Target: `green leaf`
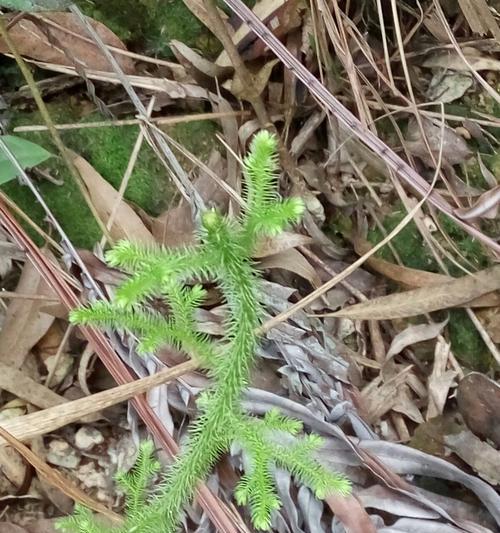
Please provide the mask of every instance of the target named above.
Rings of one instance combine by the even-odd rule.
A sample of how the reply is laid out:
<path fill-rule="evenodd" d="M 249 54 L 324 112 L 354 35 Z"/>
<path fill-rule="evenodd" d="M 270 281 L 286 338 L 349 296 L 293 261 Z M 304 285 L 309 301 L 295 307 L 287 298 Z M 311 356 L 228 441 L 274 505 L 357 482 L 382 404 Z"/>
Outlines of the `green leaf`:
<path fill-rule="evenodd" d="M 36 144 L 19 137 L 8 135 L 2 135 L 0 137 L 5 143 L 23 168 L 31 168 L 41 163 L 49 158 L 52 154 L 40 146 Z M 11 162 L 5 153 L 0 147 L 0 185 L 13 179 L 19 175 L 18 171 Z M 0 0 L 0 5 L 2 5 L 2 0 Z"/>
<path fill-rule="evenodd" d="M 0 0 L 0 7 L 6 8 L 19 11 L 26 11 L 30 12 L 37 11 L 56 11 L 64 9 L 69 6 L 71 2 L 64 0 Z"/>

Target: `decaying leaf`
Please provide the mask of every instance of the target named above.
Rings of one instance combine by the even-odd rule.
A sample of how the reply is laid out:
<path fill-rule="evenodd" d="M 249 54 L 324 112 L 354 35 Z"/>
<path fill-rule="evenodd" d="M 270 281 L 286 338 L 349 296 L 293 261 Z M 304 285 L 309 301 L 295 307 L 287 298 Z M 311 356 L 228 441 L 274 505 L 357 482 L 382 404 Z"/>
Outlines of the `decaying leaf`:
<path fill-rule="evenodd" d="M 500 289 L 500 264 L 474 274 L 462 277 L 449 282 L 389 295 L 358 304 L 333 313 L 321 315 L 327 317 L 344 317 L 355 319 L 369 320 L 371 319 L 378 320 L 408 317 L 439 310 L 463 305 L 484 294 Z"/>
<path fill-rule="evenodd" d="M 103 222 L 107 223 L 119 197 L 117 191 L 82 157 L 74 154 L 73 161 L 88 189 L 92 202 Z M 120 198 L 113 225 L 110 229 L 111 236 L 115 239 L 127 239 L 135 242 L 148 243 L 154 243 L 155 241 L 152 235 L 139 217 L 133 210 L 124 200 Z"/>
<path fill-rule="evenodd" d="M 467 73 L 453 71 L 449 72 L 443 72 L 442 70 L 438 70 L 434 75 L 429 85 L 427 96 L 430 100 L 437 102 L 448 103 L 456 100 L 462 97 L 473 84 L 474 80 L 471 74 Z"/>
<path fill-rule="evenodd" d="M 389 359 L 402 351 L 403 349 L 416 343 L 432 339 L 439 335 L 449 320 L 446 320 L 440 323 L 437 323 L 414 325 L 409 326 L 394 337 L 387 353 L 386 358 Z"/>
<path fill-rule="evenodd" d="M 409 267 L 398 265 L 377 257 L 372 256 L 367 259 L 366 264 L 375 271 L 396 282 L 404 287 L 413 288 L 424 287 L 453 281 L 454 280 L 451 276 L 415 269 Z M 467 306 L 472 307 L 492 307 L 500 305 L 500 293 L 496 292 L 491 292 L 467 302 Z M 361 256 L 368 252 L 372 248 L 371 244 L 357 235 L 353 240 L 354 247 L 357 254 Z"/>
<path fill-rule="evenodd" d="M 176 40 L 172 40 L 169 45 L 177 59 L 185 68 L 188 73 L 196 80 L 199 80 L 201 75 L 207 78 L 215 78 L 219 81 L 223 80 L 229 76 L 233 69 L 230 67 L 222 67 L 206 59 L 185 44 Z"/>
<path fill-rule="evenodd" d="M 289 249 L 308 244 L 311 242 L 311 238 L 307 236 L 296 233 L 287 232 L 285 231 L 274 237 L 267 237 L 261 238 L 257 244 L 256 249 L 252 256 L 255 258 L 260 258 L 275 254 Z"/>
<path fill-rule="evenodd" d="M 266 63 L 255 72 L 251 73 L 253 85 L 252 90 L 252 94 L 261 94 L 266 87 L 274 66 L 278 63 L 279 59 L 274 59 Z M 231 91 L 233 95 L 239 98 L 245 99 L 249 89 L 244 82 L 236 73 L 233 78 L 224 84 L 222 85 Z"/>
<path fill-rule="evenodd" d="M 284 269 L 299 275 L 310 282 L 313 287 L 317 287 L 321 285 L 321 280 L 313 267 L 299 251 L 294 249 L 287 249 L 273 255 L 269 255 L 259 262 L 259 268 L 266 269 L 277 268 Z"/>
<path fill-rule="evenodd" d="M 442 52 L 434 53 L 425 60 L 422 65 L 427 68 L 437 68 L 467 72 L 469 72 L 469 68 L 463 61 L 459 55 L 453 50 L 449 49 Z M 487 70 L 490 71 L 500 71 L 500 61 L 491 57 L 482 55 L 480 51 L 472 47 L 465 47 L 461 50 L 473 69 L 477 71 Z"/>
<path fill-rule="evenodd" d="M 431 157 L 425 141 L 416 119 L 411 119 L 408 124 L 406 148 L 414 155 L 420 157 L 429 167 L 435 167 L 435 163 L 439 160 L 442 145 L 442 159 L 451 166 L 465 162 L 472 154 L 465 140 L 451 128 L 446 126 L 442 128 L 441 125 L 435 125 L 431 120 L 427 119 L 422 120 L 423 127 L 426 139 L 433 156 Z"/>
<path fill-rule="evenodd" d="M 460 208 L 455 210 L 455 214 L 463 220 L 469 220 L 479 218 L 483 218 L 492 219 L 496 218 L 500 207 L 500 185 L 498 185 L 482 194 L 470 208 Z"/>
<path fill-rule="evenodd" d="M 91 39 L 85 34 L 80 23 L 72 13 L 60 12 L 52 12 L 41 15 L 36 15 L 36 19 L 19 18 L 9 29 L 9 35 L 22 55 L 45 62 L 74 67 L 75 61 L 82 67 L 106 72 L 111 70 L 111 66 L 103 53 Z M 126 50 L 125 46 L 117 36 L 103 24 L 90 19 L 91 24 L 106 44 L 115 48 Z M 124 72 L 129 73 L 134 72 L 134 63 L 129 57 L 115 53 L 115 58 Z M 0 38 L 0 53 L 9 53 L 9 49 Z M 14 15 L 7 15 L 7 22 L 12 19 Z M 45 32 L 50 32 L 51 38 L 48 38 Z"/>
<path fill-rule="evenodd" d="M 398 400 L 399 393 L 399 389 L 405 385 L 412 367 L 408 366 L 399 372 L 394 376 L 385 382 L 382 375 L 380 375 L 369 383 L 362 391 L 363 405 L 367 414 L 367 420 L 372 423 L 378 421 L 395 406 Z"/>
<path fill-rule="evenodd" d="M 0 331 L 0 361 L 4 364 L 17 368 L 21 367 L 27 354 L 32 348 L 45 334 L 54 320 L 54 317 L 42 312 L 41 309 L 46 302 L 43 300 L 13 299 L 8 306 L 6 317 L 3 326 Z M 55 299 L 56 295 L 42 279 L 35 267 L 30 262 L 26 262 L 23 268 L 22 274 L 16 289 L 20 294 L 39 296 L 45 296 L 51 299 Z"/>
<path fill-rule="evenodd" d="M 467 429 L 457 434 L 453 434 L 445 436 L 445 445 L 449 448 L 471 466 L 481 477 L 494 485 L 500 485 L 500 452 L 487 443 L 482 441 Z"/>
<path fill-rule="evenodd" d="M 457 396 L 458 409 L 469 429 L 480 438 L 485 439 L 489 439 L 500 448 L 500 386 L 498 383 L 484 375 L 477 372 L 472 372 L 463 378 L 458 385 Z"/>
<path fill-rule="evenodd" d="M 434 360 L 432 372 L 428 379 L 428 394 L 429 398 L 428 407 L 425 420 L 429 420 L 437 416 L 442 414 L 449 392 L 450 388 L 454 385 L 457 374 L 455 370 L 447 369 L 450 352 L 450 346 L 441 336 L 437 341 L 434 356 Z"/>

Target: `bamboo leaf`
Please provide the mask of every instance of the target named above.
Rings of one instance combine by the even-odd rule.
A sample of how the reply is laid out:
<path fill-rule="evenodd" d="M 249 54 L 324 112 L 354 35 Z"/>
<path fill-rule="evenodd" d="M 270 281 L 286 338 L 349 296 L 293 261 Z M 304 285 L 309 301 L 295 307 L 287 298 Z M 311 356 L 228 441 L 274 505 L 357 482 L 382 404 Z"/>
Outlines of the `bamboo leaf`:
<path fill-rule="evenodd" d="M 18 161 L 23 168 L 31 168 L 41 163 L 49 158 L 52 154 L 40 146 L 22 138 L 10 135 L 4 135 L 0 137 Z M 6 183 L 19 175 L 19 172 L 2 149 L 0 151 L 0 184 Z"/>

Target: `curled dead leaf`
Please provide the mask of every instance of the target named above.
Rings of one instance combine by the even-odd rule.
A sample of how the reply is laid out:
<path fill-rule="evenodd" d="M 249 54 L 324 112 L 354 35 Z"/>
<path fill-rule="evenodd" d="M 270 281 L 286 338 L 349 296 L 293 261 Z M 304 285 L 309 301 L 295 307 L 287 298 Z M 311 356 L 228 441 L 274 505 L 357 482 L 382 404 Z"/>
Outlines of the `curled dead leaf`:
<path fill-rule="evenodd" d="M 443 129 L 440 124 L 436 125 L 429 119 L 423 119 L 422 123 L 426 139 L 433 156 L 430 155 L 424 138 L 416 120 L 411 118 L 408 125 L 408 132 L 406 146 L 411 153 L 419 158 L 431 167 L 435 167 L 435 163 L 439 160 L 442 145 L 442 159 L 452 166 L 465 162 L 472 154 L 465 140 L 452 129 L 446 126 Z"/>
<path fill-rule="evenodd" d="M 463 220 L 469 220 L 479 218 L 493 219 L 497 217 L 500 206 L 500 184 L 499 184 L 481 195 L 473 205 L 469 208 L 460 208 L 455 210 L 455 214 Z"/>
<path fill-rule="evenodd" d="M 317 273 L 313 267 L 299 251 L 295 249 L 287 249 L 273 255 L 269 255 L 259 262 L 258 267 L 262 269 L 280 268 L 297 274 L 310 282 L 313 287 L 318 287 L 321 285 L 321 281 Z"/>
<path fill-rule="evenodd" d="M 127 239 L 135 242 L 148 243 L 154 243 L 155 241 L 152 235 L 139 217 L 134 211 L 123 199 L 119 197 L 118 192 L 83 158 L 76 154 L 72 154 L 73 158 L 73 162 L 80 174 L 89 192 L 92 202 L 105 225 L 108 221 L 116 203 L 118 200 L 119 203 L 113 225 L 110 229 L 111 236 L 115 239 Z"/>
<path fill-rule="evenodd" d="M 9 29 L 9 35 L 22 55 L 42 61 L 59 65 L 74 66 L 76 61 L 86 69 L 105 71 L 111 71 L 111 67 L 105 56 L 95 43 L 85 34 L 80 23 L 72 13 L 60 12 L 51 12 L 38 15 L 31 15 L 29 19 L 25 17 L 19 18 Z M 107 46 L 125 51 L 126 47 L 114 33 L 102 23 L 89 19 L 91 24 Z M 134 63 L 129 57 L 115 53 L 115 58 L 124 72 L 129 74 L 134 72 Z M 0 38 L 0 53 L 10 53 L 7 45 Z M 15 15 L 7 15 L 6 21 L 14 20 Z"/>
<path fill-rule="evenodd" d="M 407 347 L 419 342 L 421 342 L 432 339 L 439 335 L 449 320 L 446 320 L 440 323 L 422 324 L 409 326 L 395 336 L 392 341 L 389 349 L 386 355 L 386 359 L 389 359 L 398 354 Z"/>

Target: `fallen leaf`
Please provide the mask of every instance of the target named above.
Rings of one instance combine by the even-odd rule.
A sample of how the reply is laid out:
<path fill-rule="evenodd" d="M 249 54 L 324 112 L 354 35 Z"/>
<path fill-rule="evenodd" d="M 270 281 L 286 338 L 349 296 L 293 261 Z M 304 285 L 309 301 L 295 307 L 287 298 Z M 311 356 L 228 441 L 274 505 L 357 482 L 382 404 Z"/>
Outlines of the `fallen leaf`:
<path fill-rule="evenodd" d="M 422 64 L 423 67 L 430 68 L 438 68 L 466 72 L 470 72 L 469 68 L 454 50 L 449 49 L 443 52 L 434 53 L 427 58 Z M 488 71 L 500 71 L 500 61 L 490 56 L 483 56 L 476 48 L 468 47 L 463 47 L 462 51 L 465 57 L 473 69 L 477 71 L 487 70 Z"/>
<path fill-rule="evenodd" d="M 332 317 L 345 317 L 353 319 L 370 320 L 382 320 L 408 317 L 466 304 L 470 301 L 484 294 L 500 289 L 500 264 L 477 273 L 459 278 L 452 281 L 372 299 L 372 300 L 351 306 L 336 312 L 315 316 Z"/>
<path fill-rule="evenodd" d="M 73 13 L 61 12 L 52 12 L 41 15 L 33 15 L 37 21 L 26 18 L 16 18 L 15 14 L 6 15 L 4 19 L 7 24 L 12 20 L 17 19 L 9 29 L 9 35 L 22 55 L 41 61 L 74 68 L 76 60 L 80 67 L 107 72 L 113 70 L 105 56 L 99 48 L 87 35 L 81 24 Z M 88 19 L 105 44 L 125 51 L 126 47 L 118 37 L 102 23 Z M 115 53 L 114 57 L 124 72 L 129 74 L 134 72 L 134 63 L 129 57 Z M 8 46 L 0 38 L 0 53 L 10 53 Z M 50 32 L 52 43 L 44 31 Z M 44 29 L 40 29 L 39 24 Z"/>
<path fill-rule="evenodd" d="M 45 334 L 54 320 L 54 316 L 41 312 L 41 307 L 46 303 L 42 300 L 32 300 L 24 299 L 12 299 L 9 304 L 3 326 L 0 331 L 0 361 L 4 364 L 18 369 L 22 366 L 26 356 L 32 348 Z M 56 300 L 56 295 L 42 279 L 38 271 L 28 260 L 24 266 L 16 291 L 22 294 L 36 296 L 41 295 Z"/>
<path fill-rule="evenodd" d="M 374 423 L 378 421 L 387 413 L 392 409 L 398 400 L 399 392 L 400 387 L 405 386 L 408 376 L 412 369 L 409 365 L 391 378 L 384 382 L 383 376 L 380 375 L 369 383 L 362 391 L 361 394 L 363 400 L 362 404 L 366 412 L 366 418 L 369 423 Z"/>
<path fill-rule="evenodd" d="M 173 39 L 169 44 L 170 48 L 181 65 L 183 65 L 188 73 L 197 81 L 199 81 L 201 75 L 206 78 L 217 78 L 218 81 L 222 81 L 228 77 L 233 71 L 233 67 L 222 67 L 206 59 L 182 42 Z"/>
<path fill-rule="evenodd" d="M 288 232 L 284 231 L 277 236 L 260 238 L 256 245 L 256 248 L 252 255 L 255 258 L 261 258 L 300 246 L 309 244 L 312 240 L 310 237 L 300 234 Z"/>
<path fill-rule="evenodd" d="M 415 269 L 409 267 L 398 265 L 377 257 L 372 256 L 367 259 L 366 263 L 370 268 L 401 285 L 410 288 L 416 288 L 429 286 L 437 284 L 449 282 L 455 280 L 451 276 Z M 491 292 L 467 302 L 467 307 L 492 307 L 500 305 L 500 294 L 497 292 Z M 353 237 L 354 248 L 357 254 L 361 256 L 371 250 L 372 246 L 369 242 L 364 240 L 358 236 Z"/>
<path fill-rule="evenodd" d="M 279 59 L 274 59 L 267 62 L 255 72 L 250 72 L 252 80 L 252 94 L 257 94 L 259 95 L 263 92 L 267 85 L 273 69 L 275 65 L 279 62 Z M 246 95 L 248 92 L 248 87 L 236 72 L 233 78 L 224 84 L 222 86 L 228 88 L 235 97 L 245 99 Z"/>
<path fill-rule="evenodd" d="M 434 354 L 433 370 L 428 379 L 428 395 L 429 399 L 426 417 L 426 421 L 439 415 L 443 414 L 444 407 L 451 387 L 455 384 L 455 379 L 458 373 L 454 370 L 447 370 L 447 368 L 450 352 L 450 345 L 441 336 L 437 341 Z"/>
<path fill-rule="evenodd" d="M 190 206 L 182 199 L 178 205 L 166 211 L 158 217 L 151 220 L 152 232 L 156 242 L 170 247 L 184 245 L 191 243 L 195 237 L 194 233 L 195 229 Z M 228 195 L 207 172 L 202 171 L 199 176 L 194 182 L 194 186 L 205 203 L 215 206 L 222 211 L 226 211 L 228 204 Z M 224 161 L 218 151 L 214 150 L 211 154 L 207 165 L 210 170 L 219 176 L 225 175 L 225 168 Z"/>
<path fill-rule="evenodd" d="M 416 325 L 409 326 L 394 337 L 392 341 L 389 349 L 386 355 L 387 360 L 400 353 L 403 349 L 416 343 L 432 339 L 439 335 L 449 320 L 446 320 L 440 323 L 436 323 Z"/>
<path fill-rule="evenodd" d="M 494 342 L 500 344 L 500 307 L 491 307 L 493 308 L 484 309 L 478 312 L 478 316 L 483 324 L 488 333 L 493 341 Z"/>
<path fill-rule="evenodd" d="M 463 220 L 469 220 L 479 218 L 493 219 L 497 217 L 500 205 L 500 184 L 482 194 L 472 206 L 468 208 L 463 208 L 455 209 L 454 213 Z"/>
<path fill-rule="evenodd" d="M 318 287 L 321 285 L 321 281 L 316 271 L 303 255 L 297 249 L 288 249 L 266 257 L 258 263 L 258 269 L 265 269 L 280 268 L 297 274 L 310 282 L 313 287 Z"/>
<path fill-rule="evenodd" d="M 77 154 L 73 154 L 73 161 L 75 166 L 78 170 L 89 192 L 92 202 L 103 222 L 106 224 L 113 210 L 118 197 L 118 193 L 86 160 Z M 110 234 L 115 240 L 125 239 L 146 244 L 155 242 L 153 236 L 146 227 L 140 218 L 124 200 L 120 199 L 113 225 L 110 229 Z"/>
<path fill-rule="evenodd" d="M 458 3 L 464 16 L 467 21 L 473 33 L 477 33 L 483 36 L 488 33 L 491 32 L 496 41 L 500 41 L 500 29 L 487 0 L 458 0 Z"/>
<path fill-rule="evenodd" d="M 472 467 L 483 479 L 494 485 L 500 484 L 500 452 L 487 443 L 482 441 L 467 429 L 457 434 L 446 435 L 444 439 L 446 446 Z"/>
<path fill-rule="evenodd" d="M 340 520 L 350 533 L 375 533 L 377 530 L 375 526 L 361 502 L 353 495 L 343 497 L 336 495 L 330 495 L 325 498 L 325 501 L 333 512 Z"/>
<path fill-rule="evenodd" d="M 457 396 L 457 403 L 458 409 L 469 429 L 479 437 L 490 440 L 500 447 L 500 385 L 496 382 L 484 375 L 476 372 L 472 372 L 463 378 L 458 385 Z"/>
<path fill-rule="evenodd" d="M 457 72 L 457 71 L 444 72 L 440 69 L 433 75 L 427 91 L 427 98 L 435 102 L 449 103 L 461 98 L 474 83 L 474 79 L 470 73 Z"/>
<path fill-rule="evenodd" d="M 23 138 L 10 135 L 1 135 L 0 138 L 7 146 L 23 169 L 32 168 L 48 159 L 52 154 L 40 146 Z M 10 160 L 6 153 L 0 147 L 0 184 L 6 183 L 19 175 L 19 172 Z"/>
<path fill-rule="evenodd" d="M 435 162 L 439 161 L 439 156 L 442 146 L 442 159 L 452 166 L 465 162 L 472 154 L 465 140 L 451 128 L 447 126 L 435 125 L 430 119 L 422 119 L 422 123 L 426 139 L 434 158 L 433 162 L 421 131 L 416 119 L 412 118 L 408 124 L 406 147 L 413 155 L 417 156 L 429 166 L 435 168 Z"/>

